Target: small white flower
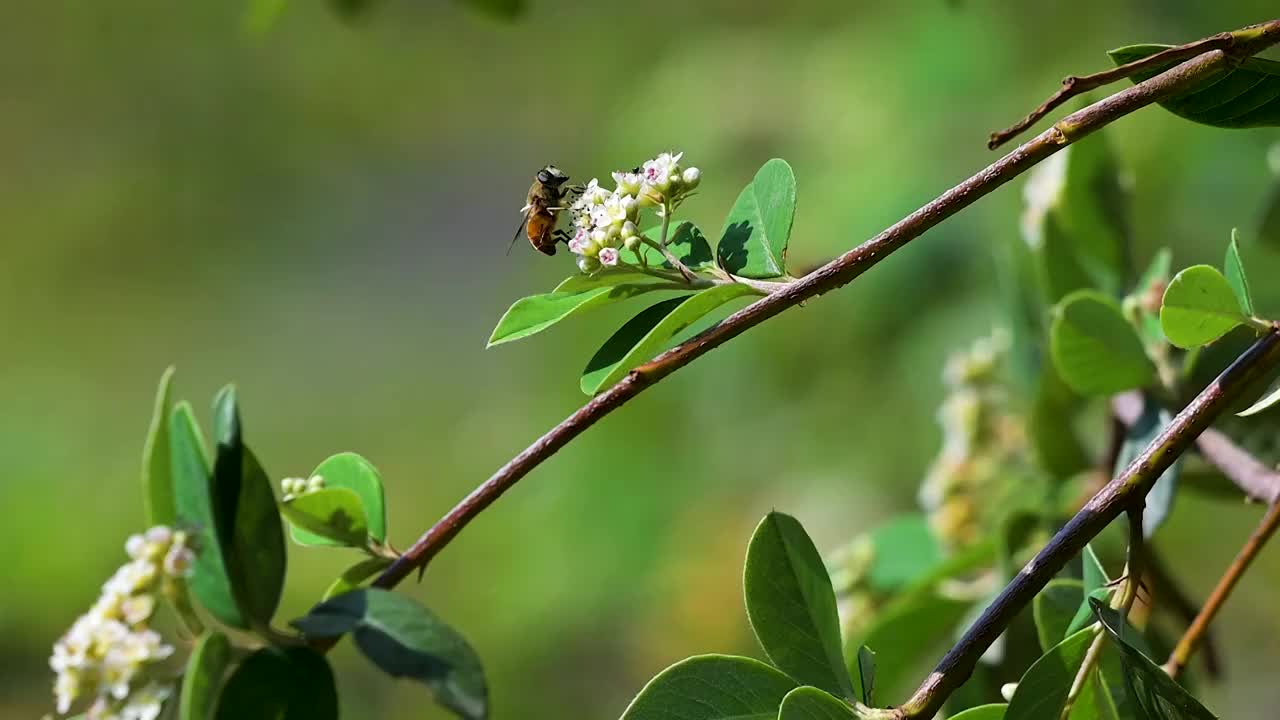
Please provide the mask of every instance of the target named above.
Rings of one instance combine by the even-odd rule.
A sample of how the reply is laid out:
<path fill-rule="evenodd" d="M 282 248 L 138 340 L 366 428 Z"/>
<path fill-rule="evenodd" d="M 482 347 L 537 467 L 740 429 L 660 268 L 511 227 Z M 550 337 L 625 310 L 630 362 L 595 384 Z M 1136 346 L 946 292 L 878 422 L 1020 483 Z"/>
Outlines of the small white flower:
<path fill-rule="evenodd" d="M 125 622 L 131 625 L 139 625 L 147 621 L 153 613 L 156 604 L 153 596 L 144 594 L 130 597 L 124 600 L 121 605 L 121 612 Z"/>
<path fill-rule="evenodd" d="M 613 172 L 612 176 L 617 184 L 617 192 L 628 195 L 637 195 L 643 182 L 643 176 L 638 172 Z"/>
<path fill-rule="evenodd" d="M 642 176 L 645 184 L 655 187 L 664 192 L 670 184 L 671 174 L 680 172 L 678 163 L 684 153 L 678 153 L 674 155 L 670 153 L 662 153 L 656 158 L 644 163 Z"/>
<path fill-rule="evenodd" d="M 593 178 L 583 190 L 582 198 L 590 205 L 597 205 L 601 204 L 608 198 L 611 193 L 603 187 L 599 186 L 598 179 Z"/>
<path fill-rule="evenodd" d="M 138 534 L 132 534 L 127 540 L 125 546 L 126 553 L 133 559 L 138 559 L 142 557 L 145 551 L 146 541 L 142 535 Z"/>
<path fill-rule="evenodd" d="M 590 236 L 588 232 L 585 228 L 579 228 L 574 235 L 572 239 L 569 240 L 568 245 L 569 250 L 574 253 L 580 255 L 584 254 L 587 244 L 590 240 Z"/>
<path fill-rule="evenodd" d="M 194 571 L 195 553 L 189 548 L 174 545 L 166 555 L 163 562 L 165 573 L 173 578 L 188 577 Z"/>
<path fill-rule="evenodd" d="M 167 547 L 172 540 L 173 532 L 168 526 L 156 526 L 147 530 L 145 534 L 146 542 L 154 546 L 158 546 Z"/>
<path fill-rule="evenodd" d="M 325 482 L 323 477 L 319 475 L 316 475 L 309 478 L 306 482 L 306 492 L 313 492 L 325 488 Z"/>
<path fill-rule="evenodd" d="M 172 687 L 153 682 L 132 695 L 121 710 L 120 717 L 124 720 L 156 720 L 159 716 L 165 701 L 172 695 Z"/>
<path fill-rule="evenodd" d="M 605 247 L 600 250 L 598 256 L 600 263 L 607 266 L 617 266 L 619 259 L 619 253 L 617 249 L 612 247 Z"/>

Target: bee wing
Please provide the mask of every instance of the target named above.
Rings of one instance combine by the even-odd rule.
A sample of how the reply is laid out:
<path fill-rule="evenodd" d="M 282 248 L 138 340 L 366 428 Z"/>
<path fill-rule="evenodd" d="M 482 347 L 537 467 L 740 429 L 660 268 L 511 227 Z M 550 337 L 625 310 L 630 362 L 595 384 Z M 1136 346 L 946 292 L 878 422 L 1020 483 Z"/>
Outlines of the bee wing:
<path fill-rule="evenodd" d="M 523 218 L 516 230 L 512 240 L 505 255 L 509 255 L 517 240 L 525 229 L 527 225 L 529 217 L 529 213 L 533 211 L 527 206 L 526 206 Z"/>

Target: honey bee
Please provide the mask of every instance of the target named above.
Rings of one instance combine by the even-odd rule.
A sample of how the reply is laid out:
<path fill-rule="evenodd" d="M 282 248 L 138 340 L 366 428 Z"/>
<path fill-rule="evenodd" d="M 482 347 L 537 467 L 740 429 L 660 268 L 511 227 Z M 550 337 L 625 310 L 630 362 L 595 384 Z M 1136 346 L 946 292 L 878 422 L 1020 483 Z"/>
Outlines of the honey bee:
<path fill-rule="evenodd" d="M 565 197 L 577 191 L 574 187 L 564 185 L 570 178 L 553 165 L 547 165 L 536 174 L 527 197 L 527 202 L 522 211 L 526 214 L 511 243 L 512 247 L 523 230 L 534 248 L 547 255 L 554 255 L 556 251 L 556 243 L 562 241 L 568 242 L 568 233 L 555 227 Z"/>

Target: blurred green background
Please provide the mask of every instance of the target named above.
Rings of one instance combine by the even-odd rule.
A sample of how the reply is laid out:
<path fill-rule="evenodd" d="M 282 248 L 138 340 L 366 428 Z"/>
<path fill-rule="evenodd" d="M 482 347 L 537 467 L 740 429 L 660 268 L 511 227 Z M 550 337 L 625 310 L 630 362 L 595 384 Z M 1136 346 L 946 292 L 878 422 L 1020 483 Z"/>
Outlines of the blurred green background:
<path fill-rule="evenodd" d="M 612 327 L 608 314 L 572 321 L 532 340 L 486 351 L 485 338 L 514 298 L 547 290 L 572 269 L 567 252 L 549 260 L 522 244 L 504 258 L 532 172 L 551 160 L 582 181 L 676 148 L 703 171 L 703 186 L 684 212 L 714 232 L 739 189 L 769 156 L 788 158 L 800 183 L 792 262 L 805 266 L 853 246 L 994 159 L 983 141 L 1039 102 L 1064 74 L 1105 68 L 1104 50 L 1137 41 L 1183 41 L 1273 17 L 1269 0 L 1030 3 L 982 0 L 595 3 L 578 0 L 531 0 L 534 12 L 511 25 L 444 1 L 386 0 L 364 21 L 347 25 L 321 4 L 293 1 L 267 35 L 245 32 L 242 2 L 11 3 L 0 30 L 0 490 L 5 585 L 0 593 L 0 717 L 36 717 L 51 709 L 48 649 L 123 559 L 122 540 L 143 522 L 137 467 L 155 383 L 166 364 L 178 365 L 178 392 L 202 409 L 223 381 L 239 383 L 249 438 L 274 477 L 305 474 L 329 453 L 354 449 L 376 462 L 388 483 L 391 535 L 401 548 L 518 450 L 581 403 L 577 372 Z M 750 528 L 772 507 L 800 516 L 824 550 L 908 507 L 940 441 L 934 418 L 944 356 L 1002 321 L 992 250 L 1017 237 L 1021 180 L 907 248 L 852 285 L 762 326 L 663 383 L 544 464 L 456 540 L 410 592 L 456 625 L 480 651 L 491 679 L 495 718 L 613 718 L 659 668 L 698 651 L 754 653 L 741 603 L 740 567 Z M 1150 108 L 1106 131 L 1132 175 L 1139 258 L 1163 243 L 1176 248 L 1176 263 L 1218 262 L 1233 224 L 1250 236 L 1272 182 L 1264 157 L 1280 132 L 1204 129 Z M 1208 705 L 1227 718 L 1273 717 L 1280 642 L 1280 557 L 1271 552 L 1245 581 L 1218 625 L 1229 678 L 1205 692 Z M 1256 506 L 1186 498 L 1158 542 L 1196 598 L 1204 596 L 1259 514 Z M 347 718 L 441 718 L 421 687 L 383 679 L 344 644 L 335 654 Z M 294 548 L 283 619 L 300 614 L 349 558 Z M 1278 255 L 1250 242 L 1245 251 L 1273 317 Z"/>

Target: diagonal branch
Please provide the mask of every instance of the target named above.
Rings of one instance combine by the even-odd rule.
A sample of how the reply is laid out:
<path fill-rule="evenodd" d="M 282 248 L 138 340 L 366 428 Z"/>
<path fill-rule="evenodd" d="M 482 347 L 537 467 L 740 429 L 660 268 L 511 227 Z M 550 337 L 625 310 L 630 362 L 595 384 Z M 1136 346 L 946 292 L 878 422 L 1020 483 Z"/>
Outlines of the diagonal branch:
<path fill-rule="evenodd" d="M 1186 406 L 1147 448 L 1120 474 L 1095 495 L 1045 546 L 999 595 L 925 680 L 908 702 L 883 716 L 895 720 L 921 720 L 934 717 L 950 694 L 968 678 L 982 654 L 1038 592 L 1095 536 L 1148 492 L 1160 475 L 1184 452 L 1190 448 L 1196 438 L 1252 384 L 1280 363 L 1280 328 L 1261 338 Z"/>
<path fill-rule="evenodd" d="M 1207 462 L 1217 468 L 1250 498 L 1261 500 L 1269 504 L 1280 502 L 1280 472 L 1264 463 L 1232 441 L 1225 433 L 1210 428 L 1197 438 L 1196 447 Z M 1112 397 L 1112 411 L 1115 417 L 1128 426 L 1134 425 L 1141 413 L 1141 401 L 1139 393 L 1131 392 Z"/>
<path fill-rule="evenodd" d="M 703 333 L 667 351 L 629 373 L 627 377 L 583 406 L 507 463 L 436 523 L 373 583 L 376 587 L 391 588 L 417 569 L 422 568 L 475 517 L 542 462 L 603 417 L 670 374 L 745 331 L 808 299 L 845 285 L 895 251 L 1071 143 L 1143 107 L 1180 92 L 1227 66 L 1230 60 L 1221 50 L 1212 50 L 1072 114 L 985 169 L 951 189 L 876 236 L 805 277 L 753 303 Z M 1254 52 L 1280 40 L 1280 19 L 1268 24 L 1275 29 L 1264 36 L 1267 42 L 1253 41 Z"/>

